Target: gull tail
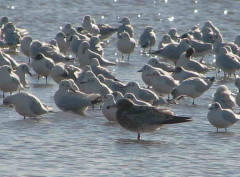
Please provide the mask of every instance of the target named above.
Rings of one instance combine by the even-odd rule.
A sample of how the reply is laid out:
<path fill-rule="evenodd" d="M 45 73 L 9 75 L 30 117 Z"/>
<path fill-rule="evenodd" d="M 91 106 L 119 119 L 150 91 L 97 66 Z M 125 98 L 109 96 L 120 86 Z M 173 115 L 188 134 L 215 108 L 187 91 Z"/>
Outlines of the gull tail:
<path fill-rule="evenodd" d="M 173 115 L 172 119 L 165 120 L 165 121 L 161 123 L 166 124 L 172 124 L 181 123 L 188 122 L 192 121 L 192 118 L 190 117 L 174 116 Z"/>

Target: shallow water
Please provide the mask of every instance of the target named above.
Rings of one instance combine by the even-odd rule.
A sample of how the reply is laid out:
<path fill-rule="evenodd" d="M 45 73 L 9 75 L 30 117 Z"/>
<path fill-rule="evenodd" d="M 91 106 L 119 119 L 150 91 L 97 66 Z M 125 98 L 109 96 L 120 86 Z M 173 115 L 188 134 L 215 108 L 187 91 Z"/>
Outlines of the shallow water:
<path fill-rule="evenodd" d="M 45 104 L 54 108 L 58 112 L 42 116 L 37 119 L 29 119 L 25 120 L 12 109 L 0 106 L 0 176 L 235 176 L 239 175 L 239 163 L 240 129 L 239 124 L 231 127 L 227 133 L 216 133 L 214 128 L 209 123 L 206 117 L 208 110 L 208 106 L 211 102 L 213 93 L 218 85 L 225 83 L 234 94 L 237 90 L 231 80 L 224 82 L 217 81 L 203 96 L 195 100 L 197 105 L 193 106 L 190 99 L 179 100 L 179 104 L 167 106 L 179 115 L 192 116 L 194 121 L 184 124 L 164 126 L 160 131 L 142 134 L 142 141 L 136 141 L 136 134 L 124 130 L 116 124 L 108 123 L 99 109 L 88 110 L 85 117 L 70 113 L 63 113 L 57 109 L 54 103 L 53 96 L 58 87 L 51 78 L 47 86 L 42 78 L 38 83 L 35 75 L 29 79 L 30 88 L 25 90 L 38 96 Z M 128 0 L 93 0 L 89 1 L 77 0 L 68 1 L 62 0 L 38 0 L 34 1 L 24 0 L 19 1 L 13 0 L 0 0 L 0 16 L 7 16 L 19 27 L 28 29 L 31 37 L 44 41 L 50 41 L 65 23 L 70 22 L 76 26 L 81 25 L 83 15 L 90 14 L 99 23 L 107 23 L 117 27 L 119 18 L 126 16 L 130 18 L 135 29 L 135 38 L 138 39 L 146 25 L 152 25 L 157 32 L 158 42 L 171 27 L 176 27 L 181 35 L 198 23 L 201 27 L 205 21 L 210 20 L 221 30 L 226 40 L 233 41 L 239 32 L 240 1 L 191 0 L 187 1 L 173 0 L 166 1 Z M 118 65 L 110 68 L 121 81 L 138 81 L 143 84 L 140 78 L 140 74 L 136 72 L 147 60 L 149 56 L 139 54 L 141 48 L 137 47 L 130 59 L 130 65 Z M 110 45 L 105 50 L 105 58 L 112 60 L 120 59 L 120 55 L 116 47 L 116 35 L 110 39 Z M 12 57 L 21 62 L 29 61 L 21 53 Z M 215 58 L 209 54 L 205 61 L 210 62 Z M 207 75 L 214 76 L 216 71 L 207 73 Z"/>

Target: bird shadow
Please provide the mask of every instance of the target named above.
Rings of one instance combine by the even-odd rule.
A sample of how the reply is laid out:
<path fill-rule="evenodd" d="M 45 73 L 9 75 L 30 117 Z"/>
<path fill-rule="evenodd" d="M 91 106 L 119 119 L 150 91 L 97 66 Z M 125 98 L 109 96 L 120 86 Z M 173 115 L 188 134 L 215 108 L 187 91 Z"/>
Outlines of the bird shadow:
<path fill-rule="evenodd" d="M 43 83 L 45 84 L 41 83 L 36 83 L 38 84 L 32 84 L 32 88 L 46 88 L 54 86 L 52 85 L 54 84 L 46 83 L 48 84 Z"/>
<path fill-rule="evenodd" d="M 146 146 L 151 145 L 149 146 L 155 145 L 167 146 L 171 145 L 167 142 L 163 141 L 150 140 L 146 140 L 140 139 L 141 140 L 133 139 L 118 139 L 117 138 L 116 143 L 126 145 L 135 145 L 133 144 L 148 145 Z"/>
<path fill-rule="evenodd" d="M 215 131 L 217 132 L 209 132 L 208 135 L 214 137 L 231 137 L 236 135 L 236 133 L 232 132 L 218 131 L 219 132 Z"/>
<path fill-rule="evenodd" d="M 117 58 L 116 63 L 118 66 L 127 66 L 131 65 L 131 63 L 127 61 L 119 60 Z"/>

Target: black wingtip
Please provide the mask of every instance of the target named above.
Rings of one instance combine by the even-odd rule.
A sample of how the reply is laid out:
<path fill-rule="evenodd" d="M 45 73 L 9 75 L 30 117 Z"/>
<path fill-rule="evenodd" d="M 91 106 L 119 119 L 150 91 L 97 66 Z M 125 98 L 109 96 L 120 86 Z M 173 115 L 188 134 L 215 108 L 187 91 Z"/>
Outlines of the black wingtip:
<path fill-rule="evenodd" d="M 185 117 L 177 116 L 173 116 L 173 118 L 165 121 L 164 120 L 163 124 L 172 124 L 181 123 L 188 122 L 192 121 L 192 118 L 190 117 Z"/>

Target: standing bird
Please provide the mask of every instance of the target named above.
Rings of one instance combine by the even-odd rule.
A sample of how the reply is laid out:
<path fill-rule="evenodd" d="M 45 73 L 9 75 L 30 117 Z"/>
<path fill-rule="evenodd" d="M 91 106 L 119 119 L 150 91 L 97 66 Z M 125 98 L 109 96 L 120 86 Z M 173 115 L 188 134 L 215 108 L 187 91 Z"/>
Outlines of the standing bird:
<path fill-rule="evenodd" d="M 64 33 L 63 32 L 59 32 L 59 34 L 58 32 L 55 38 L 55 39 L 57 42 L 57 44 L 61 53 L 63 53 L 65 56 L 69 50 L 69 46 L 66 40 L 66 37 Z"/>
<path fill-rule="evenodd" d="M 230 109 L 223 109 L 219 103 L 218 102 L 214 102 L 210 107 L 208 112 L 207 117 L 209 121 L 213 126 L 217 128 L 217 133 L 219 128 L 225 128 L 225 133 L 227 130 L 227 128 L 231 126 L 240 120 L 240 116 L 236 114 Z"/>
<path fill-rule="evenodd" d="M 122 25 L 118 27 L 117 33 L 117 37 L 119 38 L 121 33 L 125 32 L 124 31 L 128 33 L 131 38 L 134 36 L 134 29 L 131 25 L 130 19 L 127 17 L 123 17 L 119 23 L 122 23 Z"/>
<path fill-rule="evenodd" d="M 170 60 L 170 61 L 174 62 L 175 66 L 176 64 L 176 63 L 182 53 L 186 51 L 187 49 L 191 47 L 190 41 L 188 39 L 184 39 L 178 44 L 170 44 L 166 46 L 165 47 L 158 50 L 159 51 L 153 51 L 149 53 L 151 54 L 155 54 L 163 58 L 164 59 Z"/>
<path fill-rule="evenodd" d="M 226 85 L 220 85 L 217 89 L 215 93 L 214 94 L 213 102 L 218 102 L 224 110 L 225 109 L 233 109 L 233 108 L 235 105 L 235 98 L 233 97 L 231 92 Z"/>
<path fill-rule="evenodd" d="M 154 91 L 155 91 L 160 94 L 168 94 L 168 99 L 170 99 L 169 95 L 172 91 L 178 84 L 178 82 L 174 80 L 171 76 L 164 75 L 159 72 L 160 71 L 154 70 L 151 73 L 146 76 L 151 77 L 151 85 Z"/>
<path fill-rule="evenodd" d="M 139 43 L 141 47 L 142 49 L 143 47 L 143 53 L 147 47 L 148 49 L 149 47 L 149 51 L 151 51 L 151 49 L 155 44 L 156 40 L 156 36 L 154 31 L 152 27 L 150 26 L 146 26 L 144 30 L 144 31 L 140 37 Z"/>
<path fill-rule="evenodd" d="M 21 51 L 24 55 L 28 57 L 29 61 L 30 64 L 30 57 L 31 59 L 30 52 L 30 46 L 32 42 L 32 37 L 30 36 L 26 36 L 22 38 L 20 47 Z"/>
<path fill-rule="evenodd" d="M 42 53 L 38 53 L 40 54 L 37 54 L 34 58 L 32 62 L 32 67 L 34 71 L 38 74 L 38 81 L 40 76 L 44 76 L 46 79 L 46 83 L 47 85 L 47 80 L 48 76 L 51 72 L 54 66 L 55 65 L 53 60 L 51 58 L 45 57 Z"/>
<path fill-rule="evenodd" d="M 176 64 L 176 66 L 180 66 L 188 70 L 194 71 L 200 73 L 204 73 L 208 71 L 209 71 L 209 69 L 206 65 L 202 64 L 197 61 L 193 59 L 192 58 L 193 54 L 195 53 L 195 49 L 194 48 L 190 48 L 188 49 L 187 50 L 187 51 L 181 54 L 179 59 L 178 60 Z"/>
<path fill-rule="evenodd" d="M 216 64 L 217 68 L 221 69 L 224 73 L 224 77 L 228 76 L 226 75 L 229 74 L 234 74 L 235 76 L 235 72 L 240 69 L 240 61 L 239 61 L 237 56 L 228 51 L 226 47 L 222 47 L 219 52 L 216 56 Z"/>
<path fill-rule="evenodd" d="M 165 124 L 171 124 L 188 122 L 192 120 L 190 117 L 187 117 L 175 116 L 173 112 L 172 112 L 168 109 L 161 109 L 156 107 L 150 106 L 143 106 L 135 105 L 131 100 L 127 99 L 122 99 L 118 101 L 117 102 L 117 103 L 113 105 L 108 107 L 110 109 L 117 107 L 116 117 L 119 124 L 124 128 L 130 131 L 137 132 L 137 139 L 140 140 L 140 134 L 144 132 L 150 132 L 154 131 L 158 129 Z"/>
<path fill-rule="evenodd" d="M 192 105 L 193 104 L 195 104 L 194 99 L 195 101 L 195 98 L 199 97 L 208 90 L 212 85 L 215 79 L 215 77 L 210 78 L 209 80 L 195 77 L 191 77 L 193 78 L 189 78 L 180 83 L 178 86 L 173 89 L 171 95 L 172 93 L 173 99 L 178 98 L 180 98 L 180 96 L 187 96 L 193 99 Z"/>
<path fill-rule="evenodd" d="M 23 89 L 23 87 L 18 76 L 13 72 L 12 68 L 6 65 L 0 67 L 0 90 L 4 91 L 3 92 L 3 98 L 5 97 L 4 92 L 10 92 L 10 94 L 15 91 L 17 91 L 21 89 Z"/>
<path fill-rule="evenodd" d="M 19 78 L 21 83 L 25 88 L 27 84 L 26 74 L 30 74 L 28 75 L 32 76 L 32 73 L 31 73 L 28 65 L 24 63 L 19 65 L 18 66 L 14 72 Z"/>
<path fill-rule="evenodd" d="M 85 30 L 89 32 L 90 34 L 97 35 L 101 32 L 100 31 L 98 27 L 94 22 L 94 18 L 93 20 L 92 17 L 89 15 L 85 16 L 83 19 L 82 26 L 84 29 Z"/>
<path fill-rule="evenodd" d="M 13 105 L 17 113 L 24 117 L 24 119 L 27 117 L 36 117 L 43 114 L 49 113 L 52 111 L 50 111 L 51 109 L 41 102 L 35 95 L 26 92 L 22 92 L 12 95 L 8 96 L 3 100 L 3 104 L 8 105 Z"/>
<path fill-rule="evenodd" d="M 124 57 L 123 54 L 127 54 L 128 56 L 128 62 L 129 60 L 130 55 L 134 50 L 136 45 L 136 41 L 132 38 L 130 36 L 127 32 L 124 32 L 120 34 L 119 37 L 117 44 L 118 50 L 122 53 L 122 57 L 121 59 L 122 61 Z"/>

